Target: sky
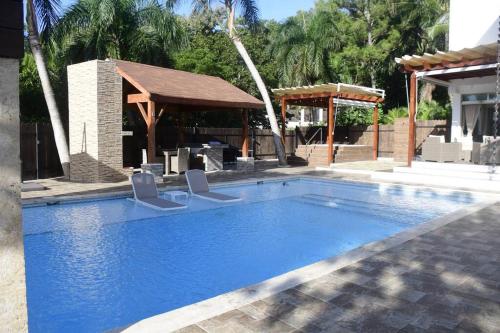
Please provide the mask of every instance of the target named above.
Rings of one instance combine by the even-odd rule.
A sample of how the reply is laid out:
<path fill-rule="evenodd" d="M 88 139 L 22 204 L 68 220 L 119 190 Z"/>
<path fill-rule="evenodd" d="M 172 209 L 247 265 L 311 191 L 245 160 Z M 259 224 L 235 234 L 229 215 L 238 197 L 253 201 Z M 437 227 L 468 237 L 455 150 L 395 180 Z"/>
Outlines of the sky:
<path fill-rule="evenodd" d="M 293 16 L 298 10 L 309 10 L 314 6 L 315 0 L 256 0 L 260 11 L 260 17 L 263 19 L 273 19 L 278 21 L 282 21 L 288 17 Z M 187 0 L 175 10 L 180 14 L 189 14 L 191 0 Z M 64 9 L 75 2 L 75 0 L 61 0 L 62 6 Z"/>

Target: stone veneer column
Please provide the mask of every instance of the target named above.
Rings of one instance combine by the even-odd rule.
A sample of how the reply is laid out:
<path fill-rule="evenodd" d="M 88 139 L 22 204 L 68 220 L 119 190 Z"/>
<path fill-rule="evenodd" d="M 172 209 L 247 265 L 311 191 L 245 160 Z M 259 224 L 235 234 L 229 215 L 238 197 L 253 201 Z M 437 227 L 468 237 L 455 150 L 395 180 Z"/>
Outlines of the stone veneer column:
<path fill-rule="evenodd" d="M 122 78 L 116 71 L 116 64 L 111 61 L 94 60 L 74 65 L 68 66 L 69 133 L 71 166 L 70 173 L 71 180 L 85 182 L 109 182 L 122 180 L 126 177 L 123 171 L 122 130 Z"/>
<path fill-rule="evenodd" d="M 0 182 L 0 332 L 27 332 L 27 320 L 24 255 L 20 195 L 20 177 L 21 167 L 20 163 L 19 102 L 19 59 L 12 59 L 0 58 L 0 169 L 1 173 Z"/>

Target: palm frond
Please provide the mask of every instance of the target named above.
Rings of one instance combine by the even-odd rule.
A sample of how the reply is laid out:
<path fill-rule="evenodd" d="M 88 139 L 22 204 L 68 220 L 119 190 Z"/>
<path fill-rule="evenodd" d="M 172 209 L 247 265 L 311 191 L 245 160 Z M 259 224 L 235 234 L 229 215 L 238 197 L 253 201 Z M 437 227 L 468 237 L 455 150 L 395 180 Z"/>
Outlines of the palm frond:
<path fill-rule="evenodd" d="M 33 4 L 35 9 L 35 13 L 40 27 L 41 32 L 50 31 L 57 21 L 58 20 L 61 6 L 60 0 L 33 0 Z"/>
<path fill-rule="evenodd" d="M 240 9 L 241 16 L 249 27 L 254 28 L 258 25 L 259 19 L 259 10 L 257 4 L 255 0 L 235 0 L 234 3 L 235 7 Z"/>

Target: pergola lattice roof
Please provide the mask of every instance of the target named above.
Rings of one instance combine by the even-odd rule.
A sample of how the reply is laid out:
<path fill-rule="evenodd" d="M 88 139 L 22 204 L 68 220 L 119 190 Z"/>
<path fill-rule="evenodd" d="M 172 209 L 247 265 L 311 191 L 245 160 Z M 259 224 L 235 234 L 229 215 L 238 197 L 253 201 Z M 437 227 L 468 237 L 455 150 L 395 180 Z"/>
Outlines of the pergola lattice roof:
<path fill-rule="evenodd" d="M 272 91 L 277 98 L 286 98 L 289 104 L 308 106 L 323 106 L 329 97 L 334 97 L 334 102 L 336 105 L 365 107 L 372 107 L 376 104 L 384 100 L 385 96 L 385 90 L 341 83 L 325 83 L 327 84 L 272 89 Z"/>
<path fill-rule="evenodd" d="M 466 48 L 456 51 L 449 51 L 445 52 L 439 51 L 433 54 L 425 53 L 422 55 L 406 55 L 401 58 L 395 58 L 395 61 L 403 67 L 402 69 L 408 72 L 438 70 L 458 68 L 471 66 L 477 66 L 489 64 L 496 64 L 497 47 L 497 43 L 493 43 L 478 46 L 473 48 Z M 444 76 L 442 79 L 446 79 Z"/>

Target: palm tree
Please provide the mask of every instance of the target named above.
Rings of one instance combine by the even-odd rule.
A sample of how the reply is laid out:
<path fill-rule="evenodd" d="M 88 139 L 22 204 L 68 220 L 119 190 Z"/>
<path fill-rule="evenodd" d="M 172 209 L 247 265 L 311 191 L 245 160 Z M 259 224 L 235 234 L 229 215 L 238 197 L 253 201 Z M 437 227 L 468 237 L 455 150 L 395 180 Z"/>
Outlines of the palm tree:
<path fill-rule="evenodd" d="M 280 68 L 282 82 L 286 85 L 311 85 L 321 82 L 332 81 L 332 71 L 329 65 L 330 55 L 337 48 L 340 43 L 337 31 L 336 23 L 332 14 L 325 11 L 315 11 L 313 12 L 300 12 L 297 16 L 289 18 L 284 24 L 280 26 L 278 33 L 271 46 L 271 52 L 276 55 Z"/>
<path fill-rule="evenodd" d="M 54 32 L 55 44 L 60 48 L 59 52 L 70 61 L 83 61 L 91 59 L 103 59 L 107 58 L 124 59 L 158 65 L 168 65 L 171 53 L 186 43 L 186 36 L 180 22 L 170 9 L 161 5 L 155 0 L 144 1 L 140 0 L 80 0 L 71 6 L 59 22 Z"/>
<path fill-rule="evenodd" d="M 266 107 L 268 119 L 270 123 L 277 155 L 280 165 L 287 165 L 284 148 L 281 140 L 281 136 L 276 117 L 267 89 L 259 73 L 237 33 L 236 25 L 237 15 L 236 13 L 237 9 L 245 23 L 252 27 L 256 26 L 258 19 L 258 9 L 255 0 L 219 0 L 219 3 L 223 5 L 226 11 L 225 20 L 225 25 L 230 38 L 251 74 L 264 101 Z M 193 6 L 195 12 L 210 10 L 214 0 L 193 0 Z M 167 3 L 172 4 L 179 1 L 171 0 L 167 0 Z"/>
<path fill-rule="evenodd" d="M 61 165 L 65 176 L 69 177 L 70 160 L 67 139 L 56 102 L 53 90 L 50 81 L 42 50 L 40 39 L 39 27 L 44 31 L 50 31 L 58 18 L 57 13 L 59 5 L 59 0 L 27 0 L 27 15 L 26 15 L 28 31 L 28 38 L 31 50 L 36 63 L 37 70 L 41 81 L 43 91 L 50 117 L 54 134 L 55 141 Z"/>

